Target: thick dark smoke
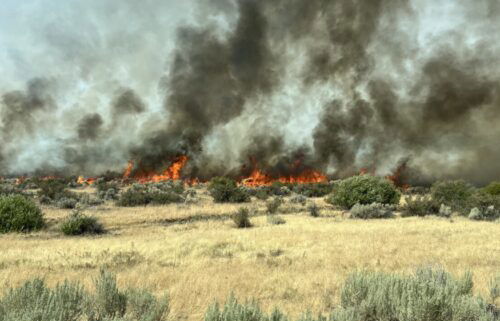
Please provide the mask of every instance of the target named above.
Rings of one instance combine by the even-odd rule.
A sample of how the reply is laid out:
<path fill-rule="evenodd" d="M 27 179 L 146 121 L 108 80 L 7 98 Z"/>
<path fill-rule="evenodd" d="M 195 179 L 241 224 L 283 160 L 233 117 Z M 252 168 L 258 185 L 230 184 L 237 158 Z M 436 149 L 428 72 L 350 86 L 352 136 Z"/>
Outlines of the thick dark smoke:
<path fill-rule="evenodd" d="M 6 174 L 55 169 L 65 173 L 96 175 L 109 169 L 121 171 L 129 159 L 134 160 L 135 169 L 142 172 L 161 171 L 182 154 L 190 158 L 184 176 L 206 179 L 216 175 L 230 175 L 240 179 L 257 167 L 273 176 L 296 174 L 309 169 L 317 169 L 336 177 L 352 176 L 363 168 L 385 175 L 399 168 L 410 183 L 427 183 L 436 179 L 463 178 L 479 184 L 500 178 L 500 151 L 497 147 L 500 134 L 500 73 L 493 68 L 499 63 L 500 46 L 495 40 L 500 12 L 497 1 L 481 0 L 466 4 L 400 0 L 213 0 L 197 4 L 193 21 L 176 25 L 174 42 L 160 15 L 169 7 L 154 0 L 149 0 L 139 5 L 130 1 L 115 3 L 124 19 L 140 22 L 124 35 L 117 32 L 114 23 L 89 24 L 87 28 L 98 32 L 78 34 L 74 38 L 48 37 L 62 59 L 76 64 L 81 81 L 70 84 L 46 76 L 30 81 L 24 91 L 11 91 L 2 95 L 0 134 L 0 170 Z M 107 81 L 110 73 L 105 63 L 124 56 L 115 80 Z M 71 97 L 94 91 L 99 94 L 68 104 L 67 87 L 71 85 L 77 88 L 71 92 Z M 47 150 L 43 160 L 30 166 L 30 155 L 35 158 L 41 149 Z M 156 87 L 142 80 L 157 74 L 158 69 L 165 73 L 156 79 Z M 151 61 L 140 59 L 129 52 L 146 54 Z M 171 43 L 171 51 L 157 44 Z M 101 8 L 106 12 L 116 9 L 111 5 Z M 25 147 L 34 146 L 32 154 Z"/>

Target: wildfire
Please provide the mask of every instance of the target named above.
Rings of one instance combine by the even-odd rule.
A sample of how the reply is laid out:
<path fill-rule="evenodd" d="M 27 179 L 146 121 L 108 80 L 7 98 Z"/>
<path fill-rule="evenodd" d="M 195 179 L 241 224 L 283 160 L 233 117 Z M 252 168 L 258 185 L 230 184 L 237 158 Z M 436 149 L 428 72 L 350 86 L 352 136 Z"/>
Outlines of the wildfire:
<path fill-rule="evenodd" d="M 132 174 L 135 165 L 133 161 L 130 161 L 124 173 L 123 178 L 126 179 L 130 178 L 135 180 L 141 183 L 156 182 L 160 182 L 174 180 L 180 180 L 182 170 L 185 166 L 189 159 L 187 156 L 181 156 L 174 160 L 174 161 L 170 167 L 166 169 L 163 173 L 145 172 L 142 170 L 138 170 L 136 173 Z"/>
<path fill-rule="evenodd" d="M 287 183 L 298 183 L 302 184 L 311 183 L 318 183 L 327 182 L 327 177 L 320 172 L 310 169 L 306 169 L 299 174 L 295 175 L 287 175 L 274 178 L 269 175 L 264 173 L 257 166 L 254 162 L 254 168 L 252 172 L 249 177 L 245 178 L 241 181 L 241 184 L 251 187 L 262 186 L 267 186 L 272 184 L 276 182 Z M 299 166 L 300 162 L 296 162 L 296 166 Z"/>
<path fill-rule="evenodd" d="M 83 176 L 79 176 L 77 180 L 77 183 L 80 184 L 87 184 L 91 185 L 95 183 L 96 179 L 94 178 L 84 178 Z"/>
<path fill-rule="evenodd" d="M 402 164 L 398 166 L 396 170 L 393 174 L 386 177 L 389 180 L 393 182 L 395 186 L 399 187 L 405 190 L 409 188 L 410 186 L 409 184 L 405 183 L 406 178 L 405 177 L 405 172 L 407 168 L 406 163 L 402 163 Z"/>

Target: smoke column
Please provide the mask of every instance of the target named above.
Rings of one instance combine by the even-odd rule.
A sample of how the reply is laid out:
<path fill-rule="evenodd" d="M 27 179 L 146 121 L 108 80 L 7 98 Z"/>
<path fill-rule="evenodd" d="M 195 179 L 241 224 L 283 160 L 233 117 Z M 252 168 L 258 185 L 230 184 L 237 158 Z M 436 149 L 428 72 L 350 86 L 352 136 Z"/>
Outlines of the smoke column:
<path fill-rule="evenodd" d="M 7 0 L 0 5 L 0 175 L 47 173 L 98 175 L 108 170 L 122 171 L 131 159 L 138 171 L 160 171 L 181 155 L 189 156 L 189 162 L 183 173 L 186 177 L 206 179 L 216 175 L 245 176 L 256 164 L 271 175 L 282 175 L 308 168 L 315 168 L 336 177 L 345 177 L 365 168 L 382 175 L 390 174 L 403 162 L 412 183 L 427 183 L 437 179 L 463 178 L 480 185 L 500 176 L 500 150 L 497 146 L 500 135 L 499 71 L 495 70 L 500 58 L 500 49 L 495 38 L 500 22 L 500 5 L 494 0 L 481 0 L 472 2 L 385 0 L 283 0 L 131 1 L 53 1 L 48 5 L 41 0 L 23 5 Z"/>

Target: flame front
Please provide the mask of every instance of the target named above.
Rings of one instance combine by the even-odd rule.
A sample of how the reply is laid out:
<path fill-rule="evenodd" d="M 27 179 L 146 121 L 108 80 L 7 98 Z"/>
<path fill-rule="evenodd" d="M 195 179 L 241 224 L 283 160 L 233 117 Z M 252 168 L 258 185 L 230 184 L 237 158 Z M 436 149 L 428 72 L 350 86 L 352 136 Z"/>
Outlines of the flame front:
<path fill-rule="evenodd" d="M 274 178 L 260 170 L 254 162 L 254 168 L 252 172 L 249 177 L 245 178 L 241 181 L 241 184 L 251 187 L 272 185 L 275 182 L 296 184 L 319 183 L 327 182 L 327 176 L 320 172 L 310 169 L 306 169 L 300 173 L 296 175 L 287 175 Z M 299 166 L 300 162 L 297 161 L 295 166 Z"/>
<path fill-rule="evenodd" d="M 155 182 L 159 182 L 175 180 L 179 180 L 182 178 L 181 174 L 182 170 L 190 159 L 186 156 L 179 156 L 173 163 L 173 164 L 162 173 L 160 174 L 152 172 L 146 172 L 139 170 L 133 174 L 134 167 L 135 165 L 133 161 L 130 161 L 124 173 L 123 178 L 127 179 L 130 178 L 142 183 Z"/>

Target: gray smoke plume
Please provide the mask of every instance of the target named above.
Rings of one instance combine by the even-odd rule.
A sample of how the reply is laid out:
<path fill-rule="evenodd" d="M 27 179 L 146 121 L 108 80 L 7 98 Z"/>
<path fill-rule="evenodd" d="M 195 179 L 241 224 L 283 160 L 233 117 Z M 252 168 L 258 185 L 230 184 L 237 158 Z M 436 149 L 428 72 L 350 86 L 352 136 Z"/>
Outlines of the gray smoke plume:
<path fill-rule="evenodd" d="M 201 3 L 194 1 L 111 1 L 55 2 L 59 9 L 43 15 L 44 9 L 36 5 L 26 6 L 18 22 L 10 20 L 11 28 L 30 26 L 16 37 L 4 36 L 0 46 L 9 48 L 4 60 L 11 62 L 0 82 L 2 94 L 0 133 L 0 174 L 18 174 L 49 171 L 81 175 L 97 175 L 108 170 L 122 171 L 129 160 L 134 160 L 135 170 L 141 172 L 161 171 L 182 154 L 190 158 L 183 173 L 185 177 L 205 179 L 218 175 L 245 177 L 257 166 L 272 176 L 294 175 L 313 168 L 339 178 L 354 174 L 363 168 L 385 176 L 398 169 L 410 183 L 427 183 L 437 179 L 464 178 L 480 185 L 500 176 L 500 151 L 496 146 L 500 135 L 499 72 L 493 68 L 499 63 L 500 46 L 495 38 L 499 24 L 500 6 L 494 0 L 481 0 L 468 3 L 452 3 L 448 1 L 409 0 L 208 0 Z M 17 90 L 23 80 L 28 84 L 23 91 Z"/>

